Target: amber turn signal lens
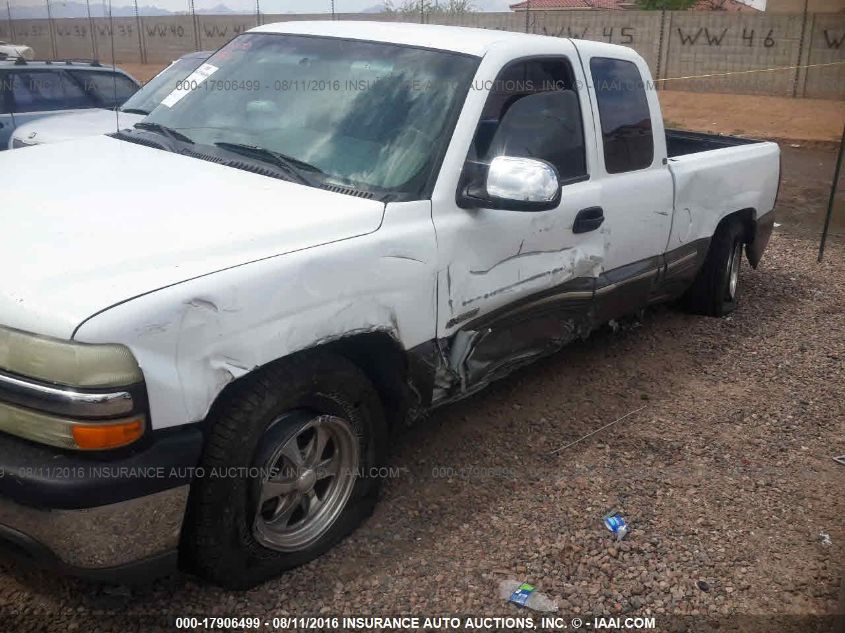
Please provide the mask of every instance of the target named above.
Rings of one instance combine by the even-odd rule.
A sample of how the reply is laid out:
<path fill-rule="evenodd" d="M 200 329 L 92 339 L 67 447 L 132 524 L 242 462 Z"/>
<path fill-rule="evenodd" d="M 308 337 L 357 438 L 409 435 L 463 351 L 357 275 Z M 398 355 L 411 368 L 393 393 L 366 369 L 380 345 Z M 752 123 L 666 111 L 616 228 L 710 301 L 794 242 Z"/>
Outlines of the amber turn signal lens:
<path fill-rule="evenodd" d="M 143 419 L 134 419 L 114 424 L 103 423 L 91 424 L 78 424 L 73 426 L 72 430 L 73 438 L 78 448 L 88 450 L 99 450 L 124 446 L 137 440 L 142 435 L 144 427 Z"/>

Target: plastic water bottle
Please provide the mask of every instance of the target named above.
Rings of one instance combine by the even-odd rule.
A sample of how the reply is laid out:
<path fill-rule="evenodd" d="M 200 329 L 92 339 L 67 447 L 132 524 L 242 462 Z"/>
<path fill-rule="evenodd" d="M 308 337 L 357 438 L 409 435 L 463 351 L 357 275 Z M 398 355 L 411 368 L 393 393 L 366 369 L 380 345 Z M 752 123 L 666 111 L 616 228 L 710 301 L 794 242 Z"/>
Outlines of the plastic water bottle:
<path fill-rule="evenodd" d="M 546 595 L 536 591 L 533 585 L 511 579 L 499 581 L 499 596 L 503 599 L 523 607 L 527 607 L 533 610 L 541 612 L 553 612 L 558 610 L 558 606 L 556 601 Z"/>
<path fill-rule="evenodd" d="M 629 531 L 629 528 L 623 517 L 617 513 L 604 515 L 603 520 L 605 525 L 616 537 L 617 541 L 621 541 L 626 536 Z"/>

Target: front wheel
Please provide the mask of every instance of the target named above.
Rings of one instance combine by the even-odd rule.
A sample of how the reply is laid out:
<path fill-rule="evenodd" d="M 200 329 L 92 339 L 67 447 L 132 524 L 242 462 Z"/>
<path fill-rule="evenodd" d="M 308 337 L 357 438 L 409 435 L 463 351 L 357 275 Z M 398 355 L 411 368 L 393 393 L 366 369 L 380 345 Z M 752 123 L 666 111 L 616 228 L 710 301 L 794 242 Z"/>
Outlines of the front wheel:
<path fill-rule="evenodd" d="M 719 226 L 713 238 L 704 263 L 695 280 L 684 296 L 684 302 L 690 311 L 711 316 L 723 316 L 733 311 L 737 306 L 740 290 L 739 279 L 744 243 L 744 227 L 738 219 L 729 219 Z"/>
<path fill-rule="evenodd" d="M 257 542 L 270 549 L 281 552 L 298 552 L 312 547 L 330 530 L 344 510 L 353 491 L 360 462 L 358 439 L 352 423 L 344 418 L 331 415 L 317 415 L 309 411 L 289 412 L 273 423 L 261 439 L 254 466 L 260 470 L 260 479 L 252 495 L 253 535 Z"/>
<path fill-rule="evenodd" d="M 356 528 L 373 511 L 380 481 L 370 475 L 382 464 L 386 451 L 387 432 L 380 401 L 372 384 L 355 365 L 341 356 L 316 354 L 274 363 L 233 385 L 210 418 L 211 427 L 202 461 L 203 475 L 193 483 L 181 546 L 183 567 L 231 590 L 248 588 L 319 556 Z"/>

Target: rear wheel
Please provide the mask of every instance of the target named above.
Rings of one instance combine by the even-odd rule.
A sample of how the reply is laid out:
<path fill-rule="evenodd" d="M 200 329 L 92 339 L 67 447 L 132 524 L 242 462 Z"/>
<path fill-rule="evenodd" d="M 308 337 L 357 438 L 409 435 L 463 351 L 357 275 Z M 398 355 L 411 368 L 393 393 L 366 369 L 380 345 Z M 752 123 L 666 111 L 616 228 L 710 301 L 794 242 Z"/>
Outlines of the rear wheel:
<path fill-rule="evenodd" d="M 685 304 L 692 312 L 713 316 L 723 316 L 731 312 L 736 308 L 740 292 L 739 277 L 742 259 L 744 242 L 744 229 L 742 223 L 736 218 L 725 220 L 718 228 L 713 238 L 704 263 L 695 280 L 684 296 Z"/>
<path fill-rule="evenodd" d="M 373 511 L 380 481 L 368 476 L 383 460 L 386 450 L 386 426 L 377 393 L 365 376 L 349 361 L 339 356 L 323 354 L 282 361 L 236 383 L 212 415 L 210 432 L 202 462 L 204 473 L 193 484 L 182 542 L 183 563 L 189 570 L 230 589 L 248 588 L 321 555 L 358 526 Z"/>

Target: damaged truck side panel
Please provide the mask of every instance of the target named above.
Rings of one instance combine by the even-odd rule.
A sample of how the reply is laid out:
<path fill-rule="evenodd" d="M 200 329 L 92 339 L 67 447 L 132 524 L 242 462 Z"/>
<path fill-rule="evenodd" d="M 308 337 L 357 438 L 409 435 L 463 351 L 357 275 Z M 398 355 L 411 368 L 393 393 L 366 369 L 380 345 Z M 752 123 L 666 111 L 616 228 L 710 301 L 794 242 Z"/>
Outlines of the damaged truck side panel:
<path fill-rule="evenodd" d="M 450 370 L 458 377 L 450 390 L 437 389 L 434 402 L 449 400 L 472 392 L 534 358 L 559 348 L 577 336 L 586 335 L 592 324 L 592 281 L 600 274 L 608 240 L 608 226 L 582 234 L 572 232 L 576 214 L 602 198 L 598 181 L 582 178 L 565 185 L 561 205 L 551 211 L 521 213 L 480 207 L 467 210 L 456 205 L 455 191 L 460 188 L 464 166 L 484 132 L 485 119 L 495 115 L 497 102 L 512 100 L 513 96 L 504 93 L 513 77 L 529 77 L 531 65 L 555 64 L 570 71 L 566 83 L 586 85 L 574 45 L 569 40 L 557 41 L 538 38 L 515 57 L 512 50 L 491 50 L 482 61 L 474 83 L 491 87 L 490 91 L 474 90 L 468 96 L 433 194 L 433 218 L 438 237 L 438 280 L 439 292 L 437 336 Z M 589 115 L 591 108 L 588 90 L 577 92 L 577 109 Z M 597 146 L 588 142 L 583 144 L 588 166 L 597 162 Z"/>
<path fill-rule="evenodd" d="M 775 145 L 762 154 L 759 145 L 748 144 L 731 148 L 729 152 L 720 149 L 669 158 L 669 168 L 674 178 L 676 202 L 675 218 L 667 249 L 671 251 L 696 240 L 709 239 L 725 216 L 736 211 L 745 212 L 743 218 L 747 225 L 749 244 L 753 243 L 758 234 L 765 237 L 763 245 L 748 249 L 749 262 L 756 268 L 768 240 L 774 220 L 774 213 L 767 212 L 774 206 L 780 172 L 779 153 Z"/>

